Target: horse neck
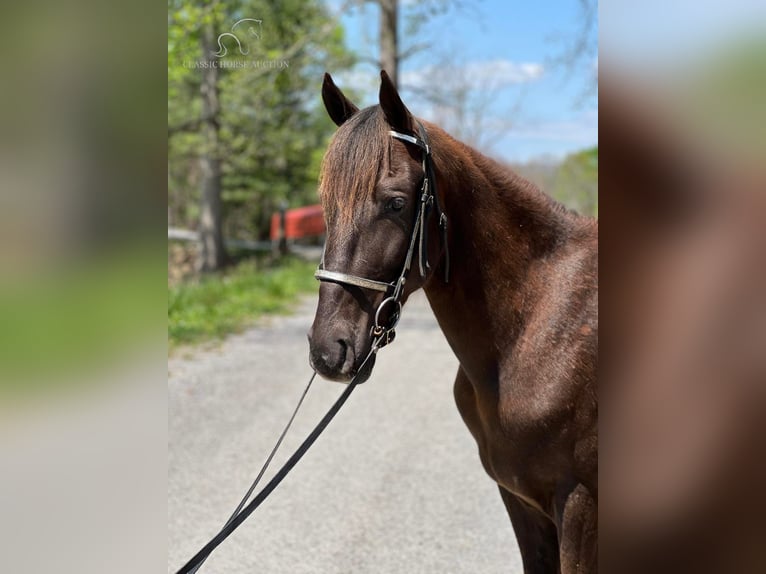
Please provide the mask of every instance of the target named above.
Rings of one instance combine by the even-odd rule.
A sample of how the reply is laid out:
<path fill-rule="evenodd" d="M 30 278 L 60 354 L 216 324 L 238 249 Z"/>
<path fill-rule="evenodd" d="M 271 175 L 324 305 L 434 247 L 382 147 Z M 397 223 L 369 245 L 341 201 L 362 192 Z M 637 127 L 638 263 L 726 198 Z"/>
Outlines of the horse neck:
<path fill-rule="evenodd" d="M 476 371 L 476 377 L 491 377 L 505 346 L 515 341 L 534 300 L 541 276 L 541 264 L 566 242 L 574 227 L 574 218 L 530 183 L 502 166 L 452 138 L 437 128 L 431 127 L 436 178 L 449 222 L 450 279 L 445 285 L 439 268 L 425 288 L 426 294 L 443 331 L 465 369 Z"/>

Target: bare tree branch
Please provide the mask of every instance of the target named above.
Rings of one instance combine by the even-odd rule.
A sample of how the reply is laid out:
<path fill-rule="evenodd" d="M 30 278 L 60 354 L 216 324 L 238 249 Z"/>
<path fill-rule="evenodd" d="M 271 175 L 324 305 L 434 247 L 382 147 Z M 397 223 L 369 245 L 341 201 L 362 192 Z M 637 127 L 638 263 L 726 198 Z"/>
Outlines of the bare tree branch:
<path fill-rule="evenodd" d="M 598 44 L 597 35 L 594 33 L 598 25 L 598 5 L 597 0 L 578 0 L 580 10 L 579 21 L 579 26 L 573 38 L 565 44 L 560 53 L 551 59 L 552 66 L 561 67 L 566 73 L 570 77 L 580 65 L 591 66 L 598 54 Z M 586 89 L 580 100 L 584 99 L 593 94 L 597 91 L 597 69 L 594 65 L 593 73 L 594 79 Z"/>
<path fill-rule="evenodd" d="M 415 54 L 425 50 L 431 47 L 431 43 L 421 42 L 412 45 L 398 54 L 398 59 L 401 61 L 406 59 L 410 57 Z"/>

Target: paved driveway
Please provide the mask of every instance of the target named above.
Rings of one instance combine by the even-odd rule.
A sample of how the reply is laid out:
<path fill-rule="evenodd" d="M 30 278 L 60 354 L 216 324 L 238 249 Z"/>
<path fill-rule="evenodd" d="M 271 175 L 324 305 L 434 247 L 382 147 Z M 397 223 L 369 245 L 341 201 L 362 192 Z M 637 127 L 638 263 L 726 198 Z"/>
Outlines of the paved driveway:
<path fill-rule="evenodd" d="M 321 438 L 269 499 L 212 555 L 201 571 L 215 573 L 355 574 L 372 573 L 522 573 L 521 561 L 509 521 L 494 484 L 483 472 L 472 437 L 463 425 L 451 395 L 457 362 L 436 324 L 422 292 L 406 305 L 394 344 L 380 351 L 373 376 L 355 392 Z M 311 297 L 302 302 L 294 315 L 272 319 L 215 347 L 180 354 L 169 361 L 168 572 L 174 572 L 214 534 L 244 493 L 285 423 L 310 374 L 306 336 L 317 302 Z M 344 386 L 317 378 L 302 410 L 273 465 L 273 469 L 286 459 L 342 391 Z"/>

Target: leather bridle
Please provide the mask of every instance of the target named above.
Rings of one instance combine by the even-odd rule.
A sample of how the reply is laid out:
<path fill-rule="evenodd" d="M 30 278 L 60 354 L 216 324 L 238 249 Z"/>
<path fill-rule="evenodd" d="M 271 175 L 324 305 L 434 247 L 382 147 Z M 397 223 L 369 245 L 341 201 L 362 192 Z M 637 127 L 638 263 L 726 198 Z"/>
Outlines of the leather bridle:
<path fill-rule="evenodd" d="M 423 152 L 422 162 L 424 175 L 420 199 L 408 250 L 400 275 L 396 281 L 389 283 L 324 269 L 324 255 L 315 276 L 318 280 L 338 283 L 381 292 L 387 295 L 376 310 L 372 332 L 373 340 L 369 352 L 347 387 L 318 424 L 262 490 L 245 505 L 266 470 L 289 428 L 316 374 L 312 376 L 288 423 L 252 485 L 234 512 L 217 534 L 180 569 L 176 574 L 194 574 L 218 545 L 224 540 L 261 505 L 304 455 L 335 416 L 356 386 L 362 382 L 362 372 L 380 348 L 390 343 L 395 335 L 395 328 L 401 313 L 401 299 L 416 247 L 419 253 L 419 271 L 423 278 L 429 268 L 427 252 L 427 230 L 432 208 L 436 208 L 439 218 L 442 246 L 445 256 L 445 283 L 449 278 L 449 256 L 447 238 L 447 218 L 440 204 L 436 189 L 430 146 L 423 126 L 418 122 L 419 137 L 391 130 L 390 135 L 395 138 L 418 146 Z M 390 304 L 396 307 L 386 326 L 380 323 L 382 310 Z"/>
<path fill-rule="evenodd" d="M 383 299 L 376 310 L 371 335 L 380 339 L 379 347 L 384 346 L 392 341 L 395 335 L 395 328 L 401 314 L 401 301 L 405 283 L 410 270 L 416 248 L 419 255 L 419 270 L 421 277 L 425 277 L 430 267 L 428 260 L 428 224 L 434 207 L 438 216 L 438 224 L 441 231 L 441 241 L 445 259 L 445 282 L 449 281 L 449 257 L 446 214 L 443 210 L 436 189 L 432 156 L 427 134 L 419 120 L 417 126 L 420 137 L 392 130 L 388 132 L 393 138 L 418 146 L 422 152 L 423 181 L 420 193 L 420 199 L 408 248 L 399 277 L 394 282 L 384 282 L 337 271 L 324 269 L 324 255 L 314 276 L 318 280 L 348 285 L 385 293 L 387 297 Z M 387 325 L 380 324 L 381 312 L 387 305 L 393 305 L 394 310 Z"/>

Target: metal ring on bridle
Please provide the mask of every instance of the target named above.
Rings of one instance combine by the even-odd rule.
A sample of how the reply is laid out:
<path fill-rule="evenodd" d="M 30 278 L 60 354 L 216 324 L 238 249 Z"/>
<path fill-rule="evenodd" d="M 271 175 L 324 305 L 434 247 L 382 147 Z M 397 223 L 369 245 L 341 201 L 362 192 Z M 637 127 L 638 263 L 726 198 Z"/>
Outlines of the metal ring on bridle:
<path fill-rule="evenodd" d="M 376 311 L 375 315 L 373 331 L 379 334 L 382 334 L 383 330 L 393 330 L 398 323 L 401 315 L 402 305 L 395 297 L 388 297 L 381 302 Z M 379 321 L 381 310 L 390 302 L 397 304 L 397 309 L 392 318 L 393 321 L 391 325 L 386 327 L 381 326 Z"/>

